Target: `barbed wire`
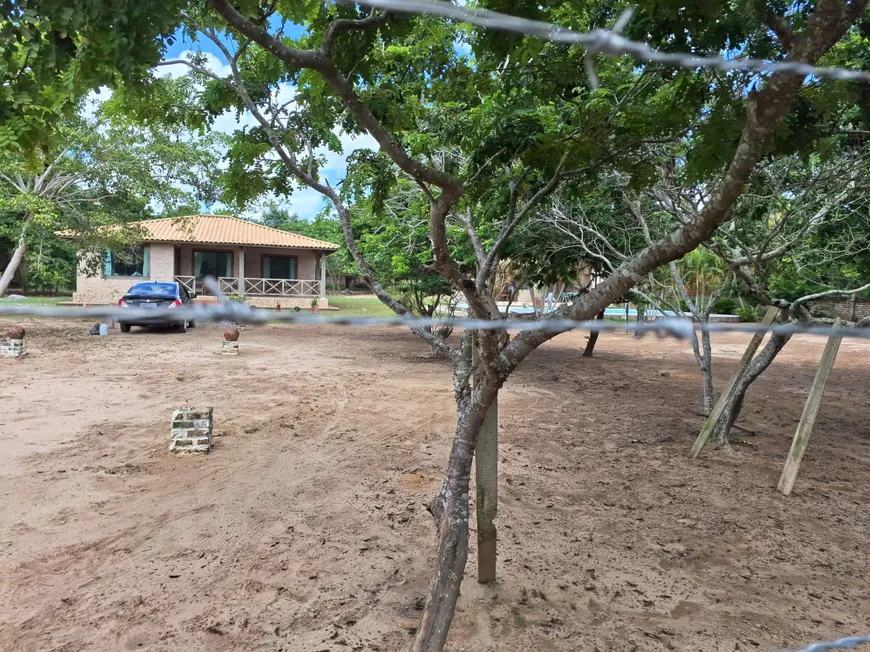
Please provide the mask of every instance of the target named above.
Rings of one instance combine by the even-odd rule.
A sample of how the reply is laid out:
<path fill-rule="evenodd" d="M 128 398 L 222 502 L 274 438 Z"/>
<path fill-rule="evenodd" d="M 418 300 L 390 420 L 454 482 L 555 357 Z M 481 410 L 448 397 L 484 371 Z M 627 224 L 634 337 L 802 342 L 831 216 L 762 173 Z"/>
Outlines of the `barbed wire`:
<path fill-rule="evenodd" d="M 400 326 L 414 328 L 436 328 L 446 326 L 482 331 L 531 331 L 564 332 L 581 329 L 593 332 L 625 331 L 686 339 L 691 337 L 693 331 L 755 333 L 774 333 L 786 335 L 807 334 L 816 336 L 870 339 L 870 329 L 816 324 L 808 325 L 797 323 L 774 324 L 766 326 L 760 324 L 719 322 L 699 323 L 683 317 L 660 317 L 653 321 L 631 322 L 615 322 L 603 320 L 574 320 L 555 315 L 536 320 L 512 319 L 486 319 L 455 317 L 391 317 L 385 318 L 325 316 L 257 308 L 235 301 L 224 301 L 208 305 L 201 304 L 188 307 L 152 309 L 112 306 L 69 307 L 28 305 L 24 304 L 0 305 L 0 316 L 37 317 L 78 319 L 91 318 L 123 322 L 157 324 L 185 320 L 193 322 L 231 322 L 241 324 L 263 324 L 273 322 L 307 325 L 334 325 L 358 327 Z"/>
<path fill-rule="evenodd" d="M 631 14 L 626 11 L 611 29 L 596 29 L 589 32 L 579 32 L 545 22 L 519 17 L 481 8 L 456 5 L 440 0 L 332 0 L 343 4 L 358 4 L 394 12 L 434 15 L 454 19 L 484 28 L 513 32 L 537 37 L 554 42 L 585 45 L 591 54 L 600 53 L 610 57 L 628 55 L 639 61 L 650 63 L 660 63 L 683 68 L 712 68 L 725 71 L 744 70 L 762 73 L 781 73 L 822 78 L 870 83 L 870 72 L 838 67 L 819 67 L 804 63 L 789 61 L 769 61 L 753 58 L 731 59 L 720 56 L 700 56 L 687 53 L 672 53 L 653 49 L 645 43 L 633 41 L 620 35 Z"/>
<path fill-rule="evenodd" d="M 870 634 L 842 638 L 828 642 L 819 642 L 813 643 L 795 652 L 828 652 L 829 650 L 846 649 L 853 649 L 863 645 L 870 644 Z"/>

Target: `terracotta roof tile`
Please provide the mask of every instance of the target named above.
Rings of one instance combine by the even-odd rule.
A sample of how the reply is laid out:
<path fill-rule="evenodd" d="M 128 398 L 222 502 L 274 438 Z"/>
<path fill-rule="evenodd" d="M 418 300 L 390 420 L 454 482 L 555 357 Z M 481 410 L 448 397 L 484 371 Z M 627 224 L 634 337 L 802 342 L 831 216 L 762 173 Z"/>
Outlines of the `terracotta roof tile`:
<path fill-rule="evenodd" d="M 311 249 L 323 251 L 337 251 L 340 247 L 335 244 L 311 238 L 295 233 L 279 230 L 257 223 L 230 216 L 201 214 L 189 216 L 157 219 L 130 223 L 130 227 L 142 227 L 145 231 L 144 242 L 186 242 L 256 246 L 284 247 L 299 249 Z M 71 233 L 62 233 L 62 237 L 72 237 Z"/>

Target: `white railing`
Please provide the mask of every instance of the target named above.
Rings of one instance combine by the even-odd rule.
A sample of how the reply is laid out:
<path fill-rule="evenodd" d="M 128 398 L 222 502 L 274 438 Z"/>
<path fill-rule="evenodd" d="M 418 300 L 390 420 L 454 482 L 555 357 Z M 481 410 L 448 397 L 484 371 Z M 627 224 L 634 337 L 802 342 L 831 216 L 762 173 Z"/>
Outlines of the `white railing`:
<path fill-rule="evenodd" d="M 246 295 L 274 296 L 318 296 L 321 292 L 321 286 L 322 282 L 319 280 L 293 280 L 258 278 L 246 278 Z"/>
<path fill-rule="evenodd" d="M 184 287 L 186 288 L 189 293 L 196 293 L 196 278 L 193 276 L 175 276 L 175 280 Z"/>
<path fill-rule="evenodd" d="M 322 280 L 294 280 L 259 278 L 245 278 L 245 295 L 254 296 L 305 297 L 319 296 L 321 294 Z M 175 276 L 175 280 L 181 284 L 190 292 L 197 294 L 207 294 L 201 279 L 190 276 Z M 230 295 L 240 295 L 240 283 L 238 277 L 219 277 L 218 286 L 222 293 Z"/>
<path fill-rule="evenodd" d="M 232 277 L 218 277 L 218 287 L 222 293 L 230 295 L 239 295 L 239 279 Z"/>

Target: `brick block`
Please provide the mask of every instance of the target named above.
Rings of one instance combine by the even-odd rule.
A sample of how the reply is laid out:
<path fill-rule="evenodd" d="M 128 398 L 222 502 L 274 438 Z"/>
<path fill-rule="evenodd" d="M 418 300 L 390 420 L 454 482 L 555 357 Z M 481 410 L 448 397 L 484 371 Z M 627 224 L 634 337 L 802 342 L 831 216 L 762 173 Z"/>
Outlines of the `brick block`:
<path fill-rule="evenodd" d="M 24 339 L 16 339 L 6 338 L 0 346 L 0 354 L 7 357 L 22 357 L 27 354 L 26 344 Z"/>
<path fill-rule="evenodd" d="M 213 408 L 193 408 L 185 407 L 173 411 L 170 433 L 171 439 L 169 451 L 174 452 L 209 452 L 212 447 L 213 423 Z"/>
<path fill-rule="evenodd" d="M 238 341 L 228 341 L 224 340 L 222 344 L 222 355 L 238 355 L 239 349 L 238 345 Z"/>

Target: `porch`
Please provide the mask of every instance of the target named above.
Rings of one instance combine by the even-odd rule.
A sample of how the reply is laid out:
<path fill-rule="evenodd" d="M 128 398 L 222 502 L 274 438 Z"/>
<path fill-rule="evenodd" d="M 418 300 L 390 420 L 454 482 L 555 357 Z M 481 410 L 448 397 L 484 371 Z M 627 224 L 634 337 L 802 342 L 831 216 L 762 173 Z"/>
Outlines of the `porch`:
<path fill-rule="evenodd" d="M 256 297 L 298 299 L 326 298 L 326 260 L 327 252 L 270 247 L 237 246 L 233 247 L 212 247 L 200 244 L 174 246 L 174 279 L 188 290 L 199 296 L 211 294 L 202 281 L 209 276 L 216 278 L 221 293 L 248 298 Z"/>

